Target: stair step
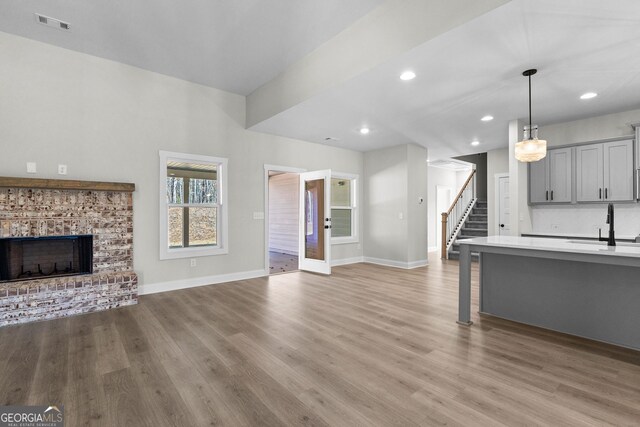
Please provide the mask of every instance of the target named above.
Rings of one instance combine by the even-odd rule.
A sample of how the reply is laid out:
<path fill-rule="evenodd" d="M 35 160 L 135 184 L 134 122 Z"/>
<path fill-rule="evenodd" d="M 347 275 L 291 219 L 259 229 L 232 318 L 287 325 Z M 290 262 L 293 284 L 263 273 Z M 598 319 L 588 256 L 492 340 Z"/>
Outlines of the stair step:
<path fill-rule="evenodd" d="M 461 231 L 461 235 L 464 236 L 487 236 L 488 232 L 487 228 L 471 228 L 463 227 Z"/>
<path fill-rule="evenodd" d="M 486 223 L 487 223 L 488 218 L 488 215 L 484 214 L 477 214 L 471 213 L 468 218 L 472 221 L 480 221 Z"/>
<path fill-rule="evenodd" d="M 486 229 L 487 227 L 487 222 L 485 221 L 477 221 L 469 220 L 465 222 L 465 228 L 482 229 Z"/>
<path fill-rule="evenodd" d="M 487 201 L 476 201 L 475 206 L 486 208 L 487 206 Z"/>
<path fill-rule="evenodd" d="M 487 215 L 487 208 L 478 208 L 474 207 L 472 210 L 471 214 L 474 215 Z"/>

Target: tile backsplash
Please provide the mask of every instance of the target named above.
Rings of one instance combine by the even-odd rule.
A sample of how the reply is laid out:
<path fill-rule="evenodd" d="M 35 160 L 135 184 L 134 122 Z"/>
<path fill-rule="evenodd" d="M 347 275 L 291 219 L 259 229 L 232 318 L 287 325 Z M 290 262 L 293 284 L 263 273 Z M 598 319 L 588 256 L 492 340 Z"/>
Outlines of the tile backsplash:
<path fill-rule="evenodd" d="M 587 205 L 543 206 L 532 207 L 532 230 L 537 233 L 564 234 L 571 233 L 597 236 L 599 227 L 605 236 L 609 227 L 606 223 L 607 209 L 607 204 Z M 640 234 L 640 204 L 634 203 L 614 203 L 615 211 L 615 227 L 616 235 L 620 237 L 632 237 Z"/>

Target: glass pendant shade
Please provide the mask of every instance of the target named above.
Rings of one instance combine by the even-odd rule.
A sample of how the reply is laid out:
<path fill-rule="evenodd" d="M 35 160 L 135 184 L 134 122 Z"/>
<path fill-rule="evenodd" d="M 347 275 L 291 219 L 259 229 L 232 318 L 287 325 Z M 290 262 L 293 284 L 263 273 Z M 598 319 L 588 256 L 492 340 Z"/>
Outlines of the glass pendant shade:
<path fill-rule="evenodd" d="M 516 143 L 515 148 L 515 156 L 518 161 L 525 162 L 533 162 L 538 161 L 546 157 L 547 151 L 547 140 L 532 139 L 528 139 Z"/>
<path fill-rule="evenodd" d="M 546 157 L 547 148 L 547 140 L 538 140 L 538 127 L 535 125 L 529 125 L 524 127 L 524 137 L 522 141 L 515 144 L 515 156 L 518 161 L 525 162 L 533 162 L 538 161 Z"/>

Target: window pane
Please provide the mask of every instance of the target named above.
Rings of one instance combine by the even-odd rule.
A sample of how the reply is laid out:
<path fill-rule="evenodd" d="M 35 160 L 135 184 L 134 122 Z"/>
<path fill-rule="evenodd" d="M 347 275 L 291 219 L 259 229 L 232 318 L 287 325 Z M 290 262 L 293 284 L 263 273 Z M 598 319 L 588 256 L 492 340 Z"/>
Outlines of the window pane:
<path fill-rule="evenodd" d="M 217 203 L 217 189 L 216 180 L 208 179 L 195 179 L 193 178 L 189 180 L 189 203 Z"/>
<path fill-rule="evenodd" d="M 183 178 L 174 176 L 167 176 L 167 202 L 170 204 L 179 204 L 183 203 L 184 186 L 184 182 Z"/>
<path fill-rule="evenodd" d="M 189 246 L 217 245 L 217 208 L 213 207 L 191 207 L 187 210 L 189 211 Z"/>
<path fill-rule="evenodd" d="M 331 206 L 351 206 L 351 183 L 349 179 L 331 178 Z"/>
<path fill-rule="evenodd" d="M 350 237 L 352 234 L 352 209 L 331 209 L 332 221 L 332 237 Z"/>
<path fill-rule="evenodd" d="M 184 225 L 183 208 L 179 207 L 169 207 L 168 212 L 168 225 L 169 243 L 169 247 L 183 247 L 183 233 Z"/>

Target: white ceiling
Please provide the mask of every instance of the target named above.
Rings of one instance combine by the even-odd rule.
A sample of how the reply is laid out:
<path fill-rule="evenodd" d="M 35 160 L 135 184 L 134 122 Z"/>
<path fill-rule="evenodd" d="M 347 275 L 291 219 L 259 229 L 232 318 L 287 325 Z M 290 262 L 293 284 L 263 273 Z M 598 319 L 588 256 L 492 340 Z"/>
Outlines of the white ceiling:
<path fill-rule="evenodd" d="M 520 73 L 527 68 L 539 68 L 538 74 L 533 77 L 533 122 L 542 125 L 640 108 L 640 0 L 514 0 L 509 3 L 343 84 L 260 123 L 251 129 L 325 144 L 365 151 L 392 145 L 414 142 L 428 147 L 430 159 L 480 152 L 507 146 L 508 122 L 516 118 L 526 118 L 528 113 L 527 80 Z M 418 77 L 406 83 L 397 78 L 404 69 L 413 69 Z M 587 91 L 599 92 L 598 98 L 582 102 L 578 96 Z M 364 124 L 372 130 L 367 136 L 360 135 L 358 131 Z M 488 113 L 496 118 L 485 124 L 479 119 Z M 475 138 L 482 142 L 477 148 L 469 145 Z M 327 136 L 340 141 L 324 141 Z"/>
<path fill-rule="evenodd" d="M 66 48 L 113 60 L 190 81 L 245 95 L 272 79 L 297 60 L 309 53 L 379 5 L 382 0 L 92 0 L 0 0 L 0 30 Z M 36 23 L 34 12 L 72 24 L 70 33 L 54 29 Z"/>
<path fill-rule="evenodd" d="M 406 143 L 418 143 L 428 148 L 431 160 L 507 147 L 508 121 L 527 117 L 527 81 L 520 73 L 527 68 L 539 68 L 539 73 L 533 77 L 533 121 L 541 126 L 640 107 L 640 0 L 513 0 L 507 4 L 256 125 L 253 130 L 363 151 Z M 249 94 L 379 5 L 385 0 L 179 0 L 100 0 L 84 1 L 62 0 L 0 0 L 0 30 L 240 94 Z M 35 23 L 35 12 L 71 23 L 71 33 L 53 29 Z M 416 79 L 405 83 L 397 78 L 404 69 L 412 69 L 418 74 Z M 587 102 L 578 99 L 580 93 L 595 91 L 600 96 Z M 360 135 L 358 129 L 365 124 L 372 130 L 367 136 Z M 479 119 L 488 113 L 496 119 L 486 124 Z M 474 138 L 482 143 L 476 147 L 469 146 Z M 328 136 L 339 140 L 324 141 Z"/>

